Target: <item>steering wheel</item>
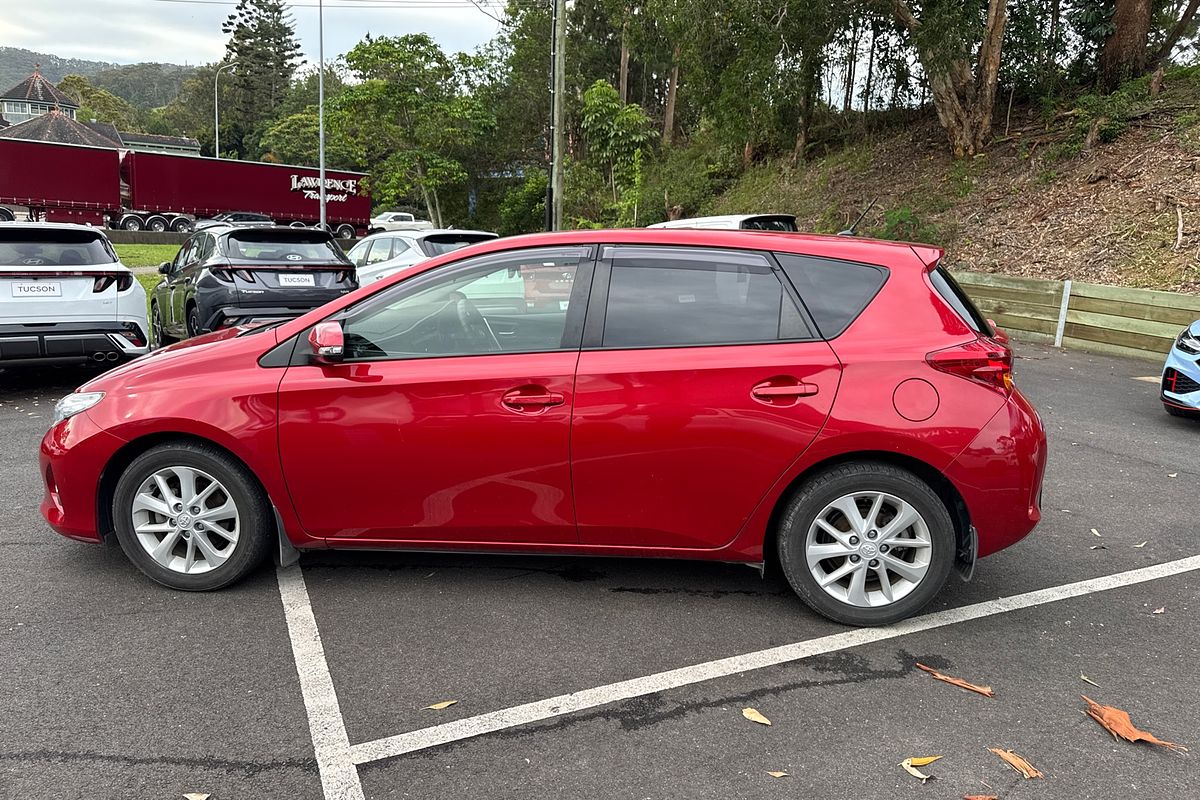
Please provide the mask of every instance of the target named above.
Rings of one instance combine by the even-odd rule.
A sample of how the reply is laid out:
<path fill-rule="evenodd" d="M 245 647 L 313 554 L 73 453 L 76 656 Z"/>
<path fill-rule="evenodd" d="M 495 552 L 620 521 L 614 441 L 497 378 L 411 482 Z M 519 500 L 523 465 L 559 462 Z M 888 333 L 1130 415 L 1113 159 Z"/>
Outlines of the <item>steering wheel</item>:
<path fill-rule="evenodd" d="M 469 299 L 464 298 L 456 301 L 456 312 L 462 331 L 467 342 L 474 346 L 478 346 L 485 351 L 499 351 L 503 349 L 486 319 Z"/>

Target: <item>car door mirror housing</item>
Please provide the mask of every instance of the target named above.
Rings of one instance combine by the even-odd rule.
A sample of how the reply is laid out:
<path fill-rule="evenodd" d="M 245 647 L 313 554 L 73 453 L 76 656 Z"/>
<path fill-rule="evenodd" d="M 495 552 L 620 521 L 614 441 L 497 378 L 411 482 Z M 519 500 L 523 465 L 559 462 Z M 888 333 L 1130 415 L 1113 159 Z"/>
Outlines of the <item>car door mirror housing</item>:
<path fill-rule="evenodd" d="M 170 273 L 171 266 L 171 262 L 162 262 L 157 269 L 158 273 L 165 275 Z"/>
<path fill-rule="evenodd" d="M 317 363 L 338 363 L 344 358 L 344 333 L 340 322 L 334 321 L 319 322 L 310 332 L 308 338 L 312 352 L 313 360 Z"/>

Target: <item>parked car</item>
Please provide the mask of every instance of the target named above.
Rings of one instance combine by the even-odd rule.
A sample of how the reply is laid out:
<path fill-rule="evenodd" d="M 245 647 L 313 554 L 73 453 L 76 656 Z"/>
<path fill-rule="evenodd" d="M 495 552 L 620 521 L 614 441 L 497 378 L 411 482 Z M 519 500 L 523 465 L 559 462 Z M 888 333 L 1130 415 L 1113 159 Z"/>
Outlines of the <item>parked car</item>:
<path fill-rule="evenodd" d="M 1180 333 L 1167 356 L 1161 380 L 1161 400 L 1167 413 L 1176 416 L 1200 419 L 1200 319 Z"/>
<path fill-rule="evenodd" d="M 363 238 L 347 254 L 356 267 L 360 284 L 372 283 L 428 258 L 435 257 L 472 244 L 497 238 L 498 234 L 490 232 L 465 230 L 435 229 L 436 230 L 379 233 Z"/>
<path fill-rule="evenodd" d="M 755 214 L 751 215 L 728 215 L 687 218 L 667 221 L 650 225 L 649 228 L 682 228 L 760 230 L 783 232 L 797 232 L 796 216 L 788 214 Z"/>
<path fill-rule="evenodd" d="M 145 291 L 130 270 L 123 265 L 101 228 L 61 223 L 0 222 L 0 366 L 98 362 L 109 363 L 132 358 L 148 352 L 148 326 Z"/>
<path fill-rule="evenodd" d="M 252 212 L 225 212 L 216 215 L 211 218 L 195 220 L 192 226 L 192 230 L 200 230 L 205 228 L 222 226 L 227 227 L 256 227 L 271 226 L 275 224 L 272 218 L 268 215 Z"/>
<path fill-rule="evenodd" d="M 163 262 L 158 271 L 165 277 L 151 292 L 150 311 L 156 344 L 161 345 L 212 330 L 259 321 L 295 317 L 355 289 L 358 285 L 354 269 L 330 232 L 309 228 L 275 227 L 238 228 L 211 227 L 197 232 L 186 241 L 173 262 Z"/>
<path fill-rule="evenodd" d="M 283 324 L 214 334 L 158 352 L 85 385 L 61 401 L 40 453 L 46 493 L 40 509 L 54 530 L 93 543 L 115 537 L 134 564 L 156 581 L 183 590 L 212 590 L 242 578 L 275 547 L 428 550 L 472 550 L 687 558 L 758 564 L 776 561 L 803 602 L 832 619 L 856 625 L 885 624 L 911 615 L 933 599 L 954 568 L 969 576 L 977 559 L 1019 542 L 1038 523 L 1047 446 L 1040 417 L 1013 384 L 1012 355 L 943 267 L 937 247 L 814 235 L 644 230 L 564 232 L 494 240 L 442 255 Z M 553 302 L 531 302 L 529 276 L 553 270 L 561 293 Z"/>
<path fill-rule="evenodd" d="M 373 233 L 384 231 L 413 230 L 429 230 L 434 228 L 433 224 L 426 220 L 416 219 L 412 213 L 391 211 L 382 213 L 375 217 L 371 218 L 368 232 Z"/>

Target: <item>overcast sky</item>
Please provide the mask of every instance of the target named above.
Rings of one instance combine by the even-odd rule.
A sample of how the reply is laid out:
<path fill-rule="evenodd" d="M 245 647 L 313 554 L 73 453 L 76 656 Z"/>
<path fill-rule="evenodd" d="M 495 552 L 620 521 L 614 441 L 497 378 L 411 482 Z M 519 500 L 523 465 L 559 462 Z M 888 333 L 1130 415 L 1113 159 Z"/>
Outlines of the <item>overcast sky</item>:
<path fill-rule="evenodd" d="M 20 14 L 0 14 L 0 43 L 64 57 L 127 63 L 149 61 L 196 65 L 220 59 L 226 38 L 219 28 L 235 4 L 232 0 L 206 0 L 202 2 L 164 2 L 160 0 L 2 0 L 2 6 L 21 4 Z M 448 52 L 472 50 L 498 32 L 498 23 L 463 0 L 324 0 L 325 50 L 327 60 L 344 53 L 369 33 L 380 37 L 427 32 Z M 298 33 L 308 63 L 316 63 L 318 44 L 317 0 L 296 0 L 292 4 Z"/>

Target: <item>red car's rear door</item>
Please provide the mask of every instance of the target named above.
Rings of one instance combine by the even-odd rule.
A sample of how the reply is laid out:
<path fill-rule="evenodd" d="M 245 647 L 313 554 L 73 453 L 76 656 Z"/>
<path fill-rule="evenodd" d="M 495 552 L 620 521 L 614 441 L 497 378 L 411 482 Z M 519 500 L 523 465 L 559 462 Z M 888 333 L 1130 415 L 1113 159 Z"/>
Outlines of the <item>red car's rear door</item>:
<path fill-rule="evenodd" d="M 302 524 L 310 535 L 360 543 L 576 543 L 568 453 L 575 368 L 591 267 L 591 249 L 583 246 L 531 249 L 469 259 L 407 280 L 350 309 L 343 320 L 347 356 L 341 364 L 289 366 L 279 391 L 279 449 L 289 491 Z M 559 276 L 559 297 L 528 294 L 536 275 L 549 268 Z"/>
<path fill-rule="evenodd" d="M 827 343 L 819 339 L 767 256 L 756 253 L 685 248 L 605 247 L 599 259 L 576 381 L 572 434 L 572 466 L 581 543 L 673 548 L 717 548 L 731 541 L 771 485 L 814 439 L 827 417 L 838 386 L 841 365 Z"/>

